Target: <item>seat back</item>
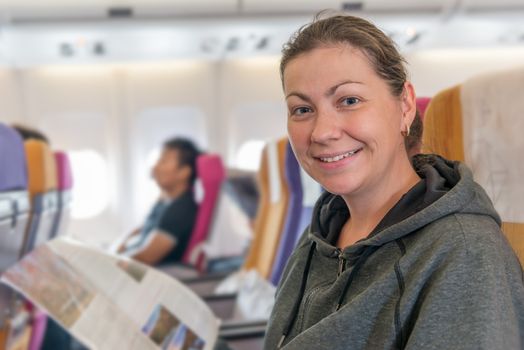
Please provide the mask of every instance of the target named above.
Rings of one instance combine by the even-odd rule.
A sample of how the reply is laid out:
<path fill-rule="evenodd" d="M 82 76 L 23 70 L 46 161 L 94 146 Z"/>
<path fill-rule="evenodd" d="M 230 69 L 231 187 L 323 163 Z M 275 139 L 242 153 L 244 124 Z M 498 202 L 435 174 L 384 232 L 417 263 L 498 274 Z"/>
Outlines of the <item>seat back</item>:
<path fill-rule="evenodd" d="M 283 230 L 276 254 L 272 270 L 270 282 L 274 285 L 278 283 L 285 265 L 295 245 L 297 233 L 301 219 L 302 209 L 303 195 L 300 172 L 300 168 L 289 142 L 286 146 L 285 160 L 285 177 L 289 191 L 289 201 Z"/>
<path fill-rule="evenodd" d="M 418 111 L 420 115 L 422 120 L 424 119 L 425 113 L 426 110 L 428 105 L 431 100 L 431 98 L 427 97 L 417 97 L 416 102 L 416 106 Z"/>
<path fill-rule="evenodd" d="M 303 192 L 303 197 L 302 210 L 298 227 L 295 244 L 296 245 L 301 237 L 306 227 L 310 225 L 315 204 L 322 193 L 323 190 L 319 183 L 312 178 L 301 168 L 300 170 L 301 174 L 301 181 Z"/>
<path fill-rule="evenodd" d="M 421 118 L 420 121 L 414 120 L 411 126 L 413 129 L 411 130 L 415 130 L 422 126 L 423 121 L 425 112 L 428 104 L 429 104 L 430 98 L 424 97 L 417 97 L 416 102 L 416 107 L 419 114 Z M 410 138 L 407 145 L 408 149 L 408 155 L 411 156 L 421 153 L 422 145 L 420 140 L 413 140 Z"/>
<path fill-rule="evenodd" d="M 265 226 L 270 204 L 269 173 L 269 169 L 268 150 L 269 144 L 267 144 L 262 151 L 260 160 L 260 164 L 256 179 L 259 195 L 259 197 L 256 214 L 253 223 L 253 235 L 243 267 L 246 269 L 254 268 L 256 266 L 259 253 L 258 251 L 261 239 L 263 238 L 261 236 Z"/>
<path fill-rule="evenodd" d="M 232 175 L 229 170 L 227 178 L 223 183 L 215 211 L 215 215 L 212 226 L 204 247 L 207 265 L 206 268 L 212 270 L 218 267 L 226 268 L 238 266 L 246 252 L 252 232 L 249 214 L 255 212 L 256 200 L 256 186 L 254 182 L 254 178 L 248 174 L 238 175 Z"/>
<path fill-rule="evenodd" d="M 423 143 L 425 151 L 440 154 L 447 158 L 465 162 L 472 170 L 476 181 L 482 185 L 490 197 L 503 222 L 502 229 L 523 265 L 524 263 L 524 190 L 521 179 L 524 172 L 524 163 L 515 160 L 521 159 L 524 151 L 524 139 L 521 135 L 524 124 L 522 113 L 524 102 L 521 95 L 524 88 L 524 69 L 520 68 L 515 70 L 484 75 L 470 79 L 462 84 L 445 90 L 436 95 L 429 104 L 425 117 L 425 128 Z"/>
<path fill-rule="evenodd" d="M 21 257 L 25 229 L 29 215 L 29 195 L 27 191 L 27 169 L 23 141 L 19 134 L 11 128 L 0 123 L 0 274 L 17 261 Z M 0 337 L 5 338 L 0 341 L 0 345 L 6 343 L 12 332 L 6 326 L 13 322 L 7 322 L 14 319 L 18 313 L 20 299 L 13 290 L 2 284 L 0 288 Z"/>
<path fill-rule="evenodd" d="M 51 230 L 50 239 L 66 233 L 70 217 L 70 213 L 72 201 L 73 177 L 68 155 L 65 152 L 59 151 L 54 152 L 54 156 L 57 172 L 57 211 L 53 221 L 53 225 Z"/>
<path fill-rule="evenodd" d="M 13 264 L 18 260 L 22 253 L 24 234 L 29 216 L 29 195 L 27 191 L 27 172 L 23 141 L 16 131 L 0 123 L 0 233 L 0 273 Z"/>
<path fill-rule="evenodd" d="M 264 149 L 262 156 L 262 160 L 259 175 L 261 199 L 259 206 L 260 215 L 257 213 L 254 236 L 248 255 L 244 264 L 245 269 L 256 269 L 262 277 L 269 279 L 283 228 L 287 211 L 289 199 L 289 192 L 287 182 L 285 178 L 285 160 L 286 150 L 288 142 L 287 138 L 283 138 L 276 142 L 269 142 Z"/>
<path fill-rule="evenodd" d="M 203 194 L 201 201 L 200 201 L 195 224 L 191 237 L 183 257 L 183 262 L 189 264 L 196 266 L 200 268 L 203 262 L 203 252 L 202 248 L 210 230 L 217 202 L 222 184 L 225 178 L 225 170 L 220 156 L 215 154 L 203 154 L 198 157 L 196 165 L 197 178 L 200 184 Z"/>
<path fill-rule="evenodd" d="M 25 142 L 25 148 L 28 168 L 29 190 L 31 201 L 31 207 L 29 223 L 27 227 L 24 239 L 24 254 L 30 251 L 36 246 L 44 242 L 50 238 L 55 215 L 58 209 L 58 202 L 56 190 L 57 186 L 57 178 L 56 167 L 54 157 L 48 145 L 40 140 L 30 139 Z"/>

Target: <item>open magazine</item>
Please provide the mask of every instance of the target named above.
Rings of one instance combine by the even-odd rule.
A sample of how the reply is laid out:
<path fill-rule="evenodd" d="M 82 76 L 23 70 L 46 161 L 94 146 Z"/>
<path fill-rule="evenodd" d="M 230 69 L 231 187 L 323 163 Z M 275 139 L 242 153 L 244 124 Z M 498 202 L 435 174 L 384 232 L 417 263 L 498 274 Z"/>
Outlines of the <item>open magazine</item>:
<path fill-rule="evenodd" d="M 188 288 L 176 280 L 152 268 L 124 257 L 112 255 L 67 238 L 59 238 L 39 246 L 3 274 L 0 280 L 22 294 L 32 302 L 44 310 L 74 336 L 91 349 L 99 349 L 156 350 L 160 349 L 179 350 L 209 350 L 213 348 L 218 333 L 219 321 L 205 303 Z"/>

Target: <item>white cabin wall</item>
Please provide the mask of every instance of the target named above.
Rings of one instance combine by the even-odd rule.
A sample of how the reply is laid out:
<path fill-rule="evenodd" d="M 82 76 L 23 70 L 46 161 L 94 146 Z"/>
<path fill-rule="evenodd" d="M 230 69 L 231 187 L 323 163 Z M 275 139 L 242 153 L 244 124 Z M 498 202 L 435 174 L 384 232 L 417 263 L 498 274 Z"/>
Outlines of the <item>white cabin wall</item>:
<path fill-rule="evenodd" d="M 265 141 L 281 137 L 286 134 L 286 120 L 287 114 L 278 70 L 279 62 L 279 57 L 259 57 L 255 58 L 248 58 L 225 61 L 222 65 L 218 90 L 221 96 L 221 119 L 223 124 L 227 126 L 227 137 L 223 139 L 223 143 L 227 150 L 227 161 L 230 166 L 234 166 L 235 156 L 242 144 L 246 141 L 253 139 Z"/>
<path fill-rule="evenodd" d="M 0 121 L 9 124 L 15 122 L 23 123 L 23 104 L 21 100 L 21 90 L 18 86 L 18 71 L 7 67 L 0 67 Z"/>
<path fill-rule="evenodd" d="M 426 96 L 431 97 L 443 89 L 462 83 L 469 78 L 480 74 L 517 67 L 524 67 L 524 47 L 515 46 L 513 47 L 490 47 L 462 49 L 458 48 L 450 49 L 426 50 L 407 54 L 406 58 L 409 63 L 408 68 L 418 96 Z"/>
<path fill-rule="evenodd" d="M 30 68 L 22 70 L 20 87 L 24 98 L 24 122 L 40 130 L 49 137 L 52 149 L 73 152 L 96 152 L 104 162 L 96 169 L 87 168 L 80 174 L 74 174 L 76 184 L 88 197 L 94 194 L 92 204 L 105 198 L 106 205 L 100 205 L 100 209 L 85 218 L 72 220 L 69 227 L 70 234 L 88 241 L 99 242 L 105 240 L 121 230 L 119 219 L 122 202 L 118 198 L 119 186 L 123 175 L 118 169 L 121 150 L 115 147 L 115 138 L 119 137 L 112 121 L 115 120 L 114 78 L 110 69 L 105 67 L 85 66 L 58 67 Z M 88 204 L 85 197 L 77 195 L 76 201 Z M 102 181 L 94 183 L 88 180 L 98 178 Z M 87 182 L 83 183 L 79 176 L 86 178 Z"/>

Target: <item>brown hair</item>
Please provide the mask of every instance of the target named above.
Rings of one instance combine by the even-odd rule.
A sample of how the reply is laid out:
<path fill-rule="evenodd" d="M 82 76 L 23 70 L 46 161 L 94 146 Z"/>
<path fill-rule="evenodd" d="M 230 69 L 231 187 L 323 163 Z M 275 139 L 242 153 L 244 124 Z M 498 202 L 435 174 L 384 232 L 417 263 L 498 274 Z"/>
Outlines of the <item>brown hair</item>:
<path fill-rule="evenodd" d="M 395 43 L 383 32 L 370 22 L 362 18 L 348 15 L 337 15 L 325 17 L 326 12 L 320 12 L 312 22 L 301 27 L 289 40 L 283 47 L 280 65 L 280 75 L 283 84 L 285 68 L 290 61 L 299 56 L 321 46 L 349 45 L 362 51 L 369 59 L 375 71 L 388 85 L 392 94 L 399 98 L 404 90 L 404 84 L 407 79 L 407 73 L 404 65 L 406 62 L 397 49 Z M 409 152 L 411 145 L 418 145 L 422 136 L 422 125 L 418 111 L 411 129 L 410 136 L 406 137 L 405 145 Z"/>

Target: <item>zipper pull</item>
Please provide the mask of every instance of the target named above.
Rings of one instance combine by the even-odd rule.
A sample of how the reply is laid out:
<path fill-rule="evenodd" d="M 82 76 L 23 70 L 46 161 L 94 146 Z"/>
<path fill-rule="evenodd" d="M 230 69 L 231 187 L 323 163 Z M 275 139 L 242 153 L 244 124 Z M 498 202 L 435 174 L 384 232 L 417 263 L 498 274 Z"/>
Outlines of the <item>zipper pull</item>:
<path fill-rule="evenodd" d="M 345 265 L 346 261 L 343 256 L 341 250 L 339 250 L 338 259 L 339 259 L 338 270 L 337 277 L 339 277 L 343 272 L 345 268 Z"/>

